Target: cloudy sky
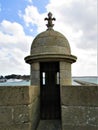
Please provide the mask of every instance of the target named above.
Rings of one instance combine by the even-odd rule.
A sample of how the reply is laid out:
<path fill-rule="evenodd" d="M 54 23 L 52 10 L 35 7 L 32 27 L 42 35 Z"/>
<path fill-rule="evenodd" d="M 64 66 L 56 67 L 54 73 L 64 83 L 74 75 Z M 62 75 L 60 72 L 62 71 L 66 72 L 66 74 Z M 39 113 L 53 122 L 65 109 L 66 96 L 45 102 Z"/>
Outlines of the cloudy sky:
<path fill-rule="evenodd" d="M 30 47 L 33 40 L 36 35 L 41 32 L 46 30 L 46 25 L 45 27 L 46 21 L 43 19 L 48 16 L 47 15 L 48 12 L 52 12 L 54 17 L 56 18 L 54 29 L 64 34 L 70 43 L 71 49 L 72 54 L 77 56 L 78 57 L 77 62 L 72 65 L 72 75 L 75 76 L 96 76 L 97 74 L 97 20 L 97 0 L 43 0 L 0 0 L 0 75 L 15 74 L 29 74 L 30 72 L 30 67 L 29 65 L 25 63 L 24 58 L 25 57 L 30 54 Z"/>

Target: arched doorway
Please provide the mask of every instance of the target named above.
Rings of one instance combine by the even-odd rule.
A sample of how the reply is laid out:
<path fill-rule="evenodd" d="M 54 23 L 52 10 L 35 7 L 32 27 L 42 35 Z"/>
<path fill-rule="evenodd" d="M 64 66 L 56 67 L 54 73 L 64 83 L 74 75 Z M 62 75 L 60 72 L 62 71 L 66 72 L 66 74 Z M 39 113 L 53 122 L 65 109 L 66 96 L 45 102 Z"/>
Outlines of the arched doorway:
<path fill-rule="evenodd" d="M 41 62 L 40 65 L 40 80 L 41 78 L 40 82 L 41 80 L 40 84 L 41 88 L 40 86 L 40 113 L 41 119 L 59 119 L 61 118 L 61 114 L 60 99 L 60 78 L 59 74 L 60 76 L 59 72 L 60 74 L 59 69 L 59 62 Z"/>

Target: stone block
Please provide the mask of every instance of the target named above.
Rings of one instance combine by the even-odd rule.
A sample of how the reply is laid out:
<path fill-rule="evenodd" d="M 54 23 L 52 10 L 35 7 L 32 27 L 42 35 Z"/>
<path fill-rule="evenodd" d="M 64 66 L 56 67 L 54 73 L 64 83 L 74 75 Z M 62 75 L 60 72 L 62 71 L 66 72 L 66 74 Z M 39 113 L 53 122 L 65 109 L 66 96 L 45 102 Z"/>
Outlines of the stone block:
<path fill-rule="evenodd" d="M 31 66 L 31 72 L 34 71 L 36 71 L 40 69 L 39 64 L 39 62 L 35 62 L 37 63 L 32 63 Z"/>
<path fill-rule="evenodd" d="M 0 125 L 0 130 L 31 130 L 31 124 L 29 123 L 23 123 L 25 124 L 20 124 L 6 125 Z"/>
<path fill-rule="evenodd" d="M 71 82 L 71 78 L 64 78 L 60 79 L 60 81 L 61 85 L 65 86 L 66 85 L 71 85 L 72 81 Z"/>
<path fill-rule="evenodd" d="M 63 126 L 62 130 L 98 130 L 98 127 L 96 126 L 88 126 L 90 125 L 84 126 L 77 126 L 67 125 L 63 125 Z"/>
<path fill-rule="evenodd" d="M 0 89 L 0 106 L 11 105 L 9 106 L 23 104 L 28 104 L 29 102 L 29 86 L 1 86 Z"/>
<path fill-rule="evenodd" d="M 39 122 L 40 118 L 40 104 L 38 96 L 32 103 L 31 105 L 30 103 L 30 117 L 32 124 L 31 123 L 32 127 L 31 125 L 32 130 L 36 130 L 36 128 Z"/>
<path fill-rule="evenodd" d="M 31 79 L 40 79 L 40 72 L 38 71 L 32 71 Z"/>
<path fill-rule="evenodd" d="M 13 107 L 13 121 L 15 124 L 19 124 L 28 123 L 30 120 L 30 112 L 29 114 L 30 110 L 30 109 L 28 105 L 21 105 Z"/>
<path fill-rule="evenodd" d="M 39 86 L 40 84 L 40 78 L 37 78 L 31 77 L 31 85 L 34 85 Z"/>
<path fill-rule="evenodd" d="M 30 72 L 32 73 L 30 79 L 31 77 L 31 85 L 38 85 L 39 87 L 40 83 L 40 74 L 39 70 L 34 70 Z"/>
<path fill-rule="evenodd" d="M 61 70 L 60 72 L 60 76 L 61 80 L 63 77 L 64 79 L 69 78 L 71 79 L 71 71 L 67 70 Z"/>
<path fill-rule="evenodd" d="M 36 85 L 33 85 L 29 87 L 29 91 L 30 103 L 34 101 L 36 98 L 40 96 L 40 87 Z"/>
<path fill-rule="evenodd" d="M 60 82 L 61 86 L 66 85 L 71 85 L 72 84 L 71 77 L 71 67 L 70 63 L 62 62 L 60 62 Z"/>
<path fill-rule="evenodd" d="M 32 94 L 37 97 L 40 96 L 40 87 L 36 86 L 32 86 L 33 88 L 33 93 Z"/>
<path fill-rule="evenodd" d="M 69 106 L 98 106 L 98 86 L 62 86 L 61 91 L 62 91 L 61 94 L 61 101 L 62 105 Z"/>
<path fill-rule="evenodd" d="M 0 125 L 3 124 L 11 124 L 12 120 L 12 109 L 8 107 L 0 107 Z"/>
<path fill-rule="evenodd" d="M 75 106 L 77 107 L 71 106 L 62 106 L 62 121 L 63 125 L 70 125 L 81 126 L 79 125 L 84 126 L 84 125 L 87 126 L 85 125 L 97 126 L 98 128 L 98 107 L 89 107 Z"/>
<path fill-rule="evenodd" d="M 67 62 L 60 62 L 60 70 L 67 70 L 71 71 L 71 64 Z"/>

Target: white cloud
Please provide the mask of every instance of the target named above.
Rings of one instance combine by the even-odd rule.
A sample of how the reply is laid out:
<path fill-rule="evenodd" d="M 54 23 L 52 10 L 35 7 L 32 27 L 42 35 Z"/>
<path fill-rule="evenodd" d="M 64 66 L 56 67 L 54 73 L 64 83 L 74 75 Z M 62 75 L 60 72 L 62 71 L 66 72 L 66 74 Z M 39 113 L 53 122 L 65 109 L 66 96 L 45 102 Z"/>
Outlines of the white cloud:
<path fill-rule="evenodd" d="M 0 65 L 0 70 L 4 70 L 4 73 L 2 73 L 3 75 L 7 74 L 16 73 L 22 74 L 29 73 L 29 67 L 26 63 L 25 65 L 24 57 L 28 55 L 30 50 L 30 46 L 33 39 L 33 37 L 27 36 L 26 35 L 24 32 L 23 27 L 19 24 L 15 22 L 11 23 L 10 21 L 5 20 L 0 23 L 0 62 L 1 60 Z"/>
<path fill-rule="evenodd" d="M 45 25 L 44 18 L 46 15 L 46 13 L 44 14 L 45 13 L 41 14 L 39 13 L 37 7 L 33 6 L 34 5 L 30 5 L 26 7 L 25 10 L 25 14 L 23 14 L 23 18 L 27 26 L 27 27 L 31 25 L 36 26 L 37 27 L 37 31 L 38 33 L 42 31 L 43 30 L 45 30 L 45 26 L 43 25 Z"/>

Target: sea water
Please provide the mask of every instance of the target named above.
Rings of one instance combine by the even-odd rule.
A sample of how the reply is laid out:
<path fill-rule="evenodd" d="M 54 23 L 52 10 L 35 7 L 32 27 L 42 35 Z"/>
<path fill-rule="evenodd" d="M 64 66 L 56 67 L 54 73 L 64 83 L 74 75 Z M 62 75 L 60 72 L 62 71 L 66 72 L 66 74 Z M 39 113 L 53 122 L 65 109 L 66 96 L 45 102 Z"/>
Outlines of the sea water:
<path fill-rule="evenodd" d="M 80 85 L 78 84 L 73 80 L 85 81 L 86 82 L 98 84 L 98 77 L 92 77 L 94 76 L 90 77 L 72 77 L 72 85 Z M 30 86 L 30 81 L 22 80 L 23 81 L 19 81 L 9 82 L 10 81 L 6 82 L 0 83 L 0 86 Z"/>
<path fill-rule="evenodd" d="M 30 85 L 30 81 L 22 80 L 24 81 L 20 81 L 10 82 L 6 82 L 0 83 L 0 86 L 29 86 Z"/>
<path fill-rule="evenodd" d="M 85 77 L 73 77 L 72 79 L 74 83 L 74 80 L 84 81 L 85 82 L 91 83 L 98 84 L 98 77 L 96 76 L 87 77 L 89 76 Z"/>

